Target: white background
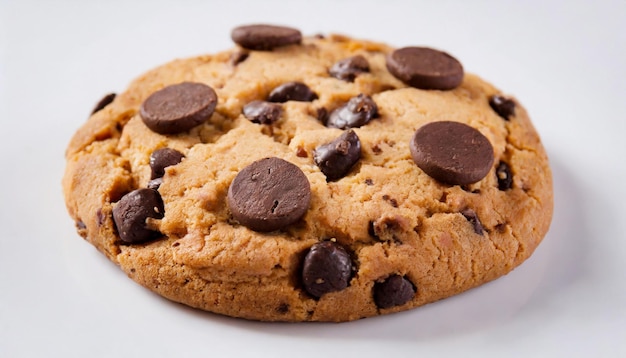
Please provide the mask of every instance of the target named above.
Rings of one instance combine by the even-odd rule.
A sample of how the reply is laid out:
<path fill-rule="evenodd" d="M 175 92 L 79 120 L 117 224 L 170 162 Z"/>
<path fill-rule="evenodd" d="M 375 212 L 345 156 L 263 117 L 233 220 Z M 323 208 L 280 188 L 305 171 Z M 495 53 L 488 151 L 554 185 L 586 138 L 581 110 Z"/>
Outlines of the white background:
<path fill-rule="evenodd" d="M 0 1 L 0 357 L 334 357 L 463 357 L 626 357 L 626 189 L 626 1 L 432 1 L 175 1 Z M 109 91 L 121 92 L 134 76 L 174 58 L 214 52 L 231 47 L 230 31 L 234 26 L 254 22 L 280 23 L 297 27 L 307 34 L 335 32 L 387 42 L 396 46 L 425 45 L 444 49 L 460 59 L 467 72 L 477 73 L 526 105 L 549 153 L 554 176 L 556 205 L 551 230 L 533 257 L 509 275 L 467 293 L 405 313 L 342 324 L 272 324 L 243 321 L 200 312 L 167 301 L 137 285 L 77 235 L 65 210 L 60 183 L 64 168 L 64 149 L 74 131 L 85 121 L 94 104 Z"/>

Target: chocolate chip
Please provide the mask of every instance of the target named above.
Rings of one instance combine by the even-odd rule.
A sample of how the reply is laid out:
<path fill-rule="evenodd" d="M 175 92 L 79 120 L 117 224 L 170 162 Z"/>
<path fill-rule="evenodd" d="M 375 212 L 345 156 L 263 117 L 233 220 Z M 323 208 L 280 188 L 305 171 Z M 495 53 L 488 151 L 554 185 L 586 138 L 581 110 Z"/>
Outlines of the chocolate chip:
<path fill-rule="evenodd" d="M 236 66 L 247 59 L 249 57 L 249 53 L 244 51 L 236 51 L 231 54 L 230 59 L 229 58 L 231 66 Z"/>
<path fill-rule="evenodd" d="M 313 245 L 305 256 L 302 274 L 304 289 L 311 295 L 318 298 L 327 293 L 345 289 L 348 285 L 351 276 L 352 262 L 348 253 L 341 245 L 331 241 L 322 241 Z"/>
<path fill-rule="evenodd" d="M 150 157 L 151 179 L 161 178 L 165 173 L 165 168 L 180 163 L 185 156 L 177 150 L 169 148 L 164 148 L 153 151 Z"/>
<path fill-rule="evenodd" d="M 451 121 L 442 121 L 426 124 L 417 130 L 410 143 L 410 149 L 414 162 L 428 175 L 441 182 L 452 185 L 461 185 L 474 183 L 484 178 L 491 168 L 494 160 L 492 147 L 488 139 L 477 130 L 465 124 Z"/>
<path fill-rule="evenodd" d="M 268 51 L 278 47 L 300 43 L 302 39 L 302 35 L 300 31 L 296 29 L 288 27 L 269 25 L 260 24 L 256 25 L 249 25 L 237 27 L 231 31 L 231 37 L 233 41 L 242 47 L 252 50 L 257 50 Z"/>
<path fill-rule="evenodd" d="M 357 56 L 350 57 L 337 62 L 329 69 L 329 73 L 331 76 L 344 81 L 353 82 L 356 76 L 364 72 L 370 72 L 369 64 L 365 57 L 361 55 L 355 55 Z"/>
<path fill-rule="evenodd" d="M 402 245 L 401 235 L 408 229 L 408 223 L 406 219 L 398 215 L 385 215 L 375 220 L 370 220 L 368 224 L 368 234 L 375 239 L 381 241 L 392 241 Z"/>
<path fill-rule="evenodd" d="M 392 207 L 397 208 L 398 206 L 397 200 L 393 198 L 386 194 L 385 193 L 382 197 L 385 201 L 389 202 L 389 203 Z"/>
<path fill-rule="evenodd" d="M 306 150 L 302 147 L 298 147 L 296 152 L 296 156 L 304 158 L 307 158 L 308 156 L 308 154 Z"/>
<path fill-rule="evenodd" d="M 416 292 L 416 289 L 410 281 L 404 277 L 397 275 L 392 275 L 382 282 L 379 282 L 374 285 L 374 291 L 373 293 L 376 306 L 383 309 L 405 304 L 413 298 Z"/>
<path fill-rule="evenodd" d="M 96 215 L 97 221 L 98 226 L 102 226 L 104 223 L 106 219 L 106 215 L 103 213 L 102 208 L 101 208 L 96 211 Z"/>
<path fill-rule="evenodd" d="M 318 98 L 317 94 L 316 94 L 305 84 L 301 82 L 287 82 L 273 89 L 270 93 L 267 100 L 271 102 L 283 103 L 289 101 L 300 101 L 309 102 L 314 100 Z"/>
<path fill-rule="evenodd" d="M 474 230 L 476 234 L 483 235 L 484 231 L 483 227 L 476 213 L 471 209 L 466 209 L 460 212 L 473 226 Z"/>
<path fill-rule="evenodd" d="M 113 209 L 113 218 L 121 240 L 127 243 L 137 243 L 157 239 L 161 234 L 148 228 L 146 220 L 149 218 L 161 219 L 164 215 L 164 206 L 160 195 L 156 190 L 150 189 L 137 189 L 123 196 Z"/>
<path fill-rule="evenodd" d="M 376 104 L 371 97 L 365 94 L 360 94 L 357 96 L 352 98 L 344 105 L 336 109 L 331 113 L 325 126 L 343 129 L 360 127 L 364 125 L 374 118 L 378 117 L 378 109 Z"/>
<path fill-rule="evenodd" d="M 421 47 L 406 47 L 396 50 L 387 57 L 386 64 L 388 70 L 397 78 L 409 85 L 416 88 L 425 89 L 450 90 L 460 85 L 463 79 L 464 72 L 462 66 L 458 60 L 444 52 L 429 48 Z"/>
<path fill-rule="evenodd" d="M 83 221 L 79 220 L 78 219 L 75 223 L 77 230 L 85 230 L 87 228 L 85 223 Z"/>
<path fill-rule="evenodd" d="M 255 231 L 267 232 L 279 229 L 297 221 L 305 214 L 309 207 L 311 193 L 309 181 L 303 172 L 295 165 L 279 158 L 273 157 L 259 160 L 249 165 L 239 172 L 229 187 L 227 199 L 233 217 L 242 224 Z"/>
<path fill-rule="evenodd" d="M 515 109 L 515 102 L 512 100 L 502 96 L 498 95 L 493 95 L 489 100 L 489 105 L 499 116 L 508 121 L 510 117 L 514 115 Z"/>
<path fill-rule="evenodd" d="M 322 124 L 326 125 L 326 124 L 328 121 L 328 111 L 323 107 L 319 107 L 321 108 L 317 108 L 316 113 L 317 118 Z"/>
<path fill-rule="evenodd" d="M 377 240 L 380 240 L 380 238 L 376 232 L 375 223 L 372 219 L 368 223 L 368 234 L 373 238 Z"/>
<path fill-rule="evenodd" d="M 509 165 L 505 162 L 500 162 L 496 169 L 496 173 L 498 184 L 498 189 L 504 191 L 512 188 L 513 182 L 513 177 Z"/>
<path fill-rule="evenodd" d="M 161 177 L 157 178 L 156 178 L 149 181 L 146 187 L 149 189 L 158 190 L 162 184 L 163 182 L 163 178 Z"/>
<path fill-rule="evenodd" d="M 365 184 L 369 186 L 373 185 L 374 183 L 372 179 L 370 178 L 366 178 L 365 180 Z"/>
<path fill-rule="evenodd" d="M 217 101 L 217 96 L 214 90 L 210 87 L 202 83 L 186 82 L 168 86 L 150 95 L 142 104 L 140 108 L 140 114 L 143 121 L 152 131 L 162 134 L 174 134 L 186 131 L 194 127 L 203 123 L 210 118 L 214 111 Z"/>
<path fill-rule="evenodd" d="M 275 103 L 266 102 L 266 101 L 255 100 L 245 105 L 243 109 L 243 113 L 246 118 L 251 121 L 255 123 L 264 124 L 271 124 L 277 121 L 280 117 L 282 113 L 282 109 L 280 105 Z"/>
<path fill-rule="evenodd" d="M 106 95 L 96 104 L 91 113 L 92 115 L 101 110 L 111 103 L 113 102 L 113 101 L 116 97 L 116 93 L 110 93 Z"/>
<path fill-rule="evenodd" d="M 350 130 L 345 132 L 333 141 L 319 146 L 315 149 L 313 157 L 315 162 L 320 169 L 326 176 L 328 181 L 336 180 L 345 176 L 359 159 L 361 155 L 361 146 L 359 138 L 353 130 Z"/>
<path fill-rule="evenodd" d="M 371 148 L 373 153 L 376 155 L 380 155 L 382 152 L 382 148 L 378 145 L 380 144 L 376 144 Z"/>
<path fill-rule="evenodd" d="M 276 311 L 280 314 L 285 314 L 289 312 L 290 306 L 289 304 L 285 303 L 281 303 L 276 309 Z"/>

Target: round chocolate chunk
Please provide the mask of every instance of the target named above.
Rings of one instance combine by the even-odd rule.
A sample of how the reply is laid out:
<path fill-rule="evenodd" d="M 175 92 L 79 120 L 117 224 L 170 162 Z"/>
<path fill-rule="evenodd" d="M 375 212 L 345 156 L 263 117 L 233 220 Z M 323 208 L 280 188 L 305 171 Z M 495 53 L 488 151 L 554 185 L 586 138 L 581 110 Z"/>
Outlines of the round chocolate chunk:
<path fill-rule="evenodd" d="M 311 295 L 318 298 L 327 293 L 345 289 L 348 285 L 351 276 L 352 262 L 350 256 L 342 246 L 332 241 L 322 241 L 313 245 L 305 256 L 302 274 L 303 285 L 306 291 Z"/>
<path fill-rule="evenodd" d="M 330 115 L 325 126 L 343 129 L 360 127 L 364 125 L 374 118 L 378 117 L 378 108 L 376 104 L 370 96 L 362 93 L 352 98 L 344 105 L 334 110 Z"/>
<path fill-rule="evenodd" d="M 464 72 L 461 63 L 455 58 L 444 52 L 429 48 L 423 47 L 405 47 L 394 51 L 387 57 L 386 64 L 388 70 L 397 78 L 409 85 L 416 88 L 425 89 L 449 90 L 455 88 L 462 83 Z"/>
<path fill-rule="evenodd" d="M 237 27 L 231 31 L 231 37 L 234 42 L 244 48 L 254 50 L 268 51 L 278 47 L 300 43 L 302 39 L 302 35 L 300 31 L 293 28 L 281 26 L 259 24 L 257 25 L 249 25 Z"/>
<path fill-rule="evenodd" d="M 264 101 L 256 100 L 246 104 L 243 108 L 243 113 L 245 117 L 249 120 L 254 123 L 265 124 L 271 124 L 277 121 L 280 117 L 282 113 L 281 105 Z"/>
<path fill-rule="evenodd" d="M 117 203 L 113 209 L 113 218 L 119 235 L 122 241 L 129 243 L 140 243 L 158 238 L 162 234 L 147 227 L 147 218 L 162 219 L 164 216 L 164 205 L 161 196 L 156 190 L 150 189 L 137 189 L 123 196 Z"/>
<path fill-rule="evenodd" d="M 165 168 L 180 163 L 185 156 L 177 150 L 169 148 L 163 148 L 153 151 L 150 157 L 151 179 L 159 178 L 163 176 L 165 172 Z"/>
<path fill-rule="evenodd" d="M 514 115 L 515 109 L 515 102 L 512 100 L 502 96 L 498 95 L 493 95 L 489 100 L 489 105 L 499 116 L 508 121 L 510 117 Z"/>
<path fill-rule="evenodd" d="M 356 55 L 339 61 L 334 64 L 329 70 L 329 73 L 331 76 L 344 81 L 353 82 L 356 77 L 360 74 L 364 72 L 370 72 L 368 60 L 364 56 L 360 55 Z"/>
<path fill-rule="evenodd" d="M 314 161 L 320 169 L 326 176 L 328 181 L 336 180 L 345 176 L 359 159 L 361 155 L 361 146 L 359 138 L 353 129 L 345 132 L 337 138 L 329 143 L 318 146 L 314 152 Z"/>
<path fill-rule="evenodd" d="M 295 81 L 296 82 L 291 82 L 285 83 L 273 89 L 270 93 L 268 97 L 268 101 L 271 102 L 283 103 L 289 101 L 298 101 L 309 102 L 314 100 L 318 98 L 317 94 L 315 93 L 304 83 Z"/>
<path fill-rule="evenodd" d="M 379 282 L 374 285 L 374 300 L 377 307 L 382 309 L 389 308 L 405 304 L 413 298 L 416 292 L 416 289 L 410 281 L 404 277 L 397 275 L 392 275 L 382 282 Z"/>
<path fill-rule="evenodd" d="M 484 178 L 492 167 L 494 160 L 493 148 L 488 139 L 477 130 L 463 123 L 448 121 L 428 123 L 417 130 L 410 143 L 410 149 L 414 162 L 428 175 L 441 182 L 452 185 L 462 185 L 474 183 Z"/>
<path fill-rule="evenodd" d="M 309 208 L 311 194 L 309 181 L 303 172 L 295 165 L 279 158 L 273 157 L 259 160 L 249 165 L 239 172 L 229 187 L 227 199 L 233 217 L 242 224 L 255 231 L 267 232 L 279 229 L 293 223 L 301 218 Z"/>
<path fill-rule="evenodd" d="M 210 118 L 214 111 L 217 101 L 217 96 L 214 90 L 210 87 L 202 83 L 186 82 L 168 86 L 150 95 L 142 104 L 140 108 L 140 114 L 143 121 L 152 131 L 162 134 L 175 134 L 186 131 L 203 123 Z"/>
<path fill-rule="evenodd" d="M 96 105 L 92 111 L 91 114 L 93 114 L 103 109 L 108 105 L 113 102 L 113 101 L 116 97 L 116 93 L 110 93 L 106 95 L 96 104 Z"/>
<path fill-rule="evenodd" d="M 512 188 L 513 182 L 513 178 L 511 170 L 509 166 L 506 162 L 500 162 L 496 169 L 496 173 L 498 185 L 499 190 L 505 191 Z"/>

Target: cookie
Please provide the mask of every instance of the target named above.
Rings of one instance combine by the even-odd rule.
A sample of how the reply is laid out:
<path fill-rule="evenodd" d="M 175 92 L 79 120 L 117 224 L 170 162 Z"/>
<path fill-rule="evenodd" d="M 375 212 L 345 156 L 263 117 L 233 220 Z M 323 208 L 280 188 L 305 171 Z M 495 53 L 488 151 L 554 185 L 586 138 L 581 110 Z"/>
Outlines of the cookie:
<path fill-rule="evenodd" d="M 134 281 L 171 300 L 223 315 L 266 321 L 346 321 L 407 310 L 463 292 L 504 275 L 531 256 L 549 228 L 553 206 L 552 181 L 547 155 L 525 109 L 516 99 L 466 71 L 459 60 L 444 51 L 422 47 L 393 48 L 388 45 L 336 35 L 306 37 L 296 29 L 267 25 L 250 25 L 232 30 L 233 48 L 220 53 L 176 60 L 150 71 L 134 80 L 124 92 L 105 96 L 69 143 L 63 186 L 67 207 L 80 235 L 113 261 Z"/>

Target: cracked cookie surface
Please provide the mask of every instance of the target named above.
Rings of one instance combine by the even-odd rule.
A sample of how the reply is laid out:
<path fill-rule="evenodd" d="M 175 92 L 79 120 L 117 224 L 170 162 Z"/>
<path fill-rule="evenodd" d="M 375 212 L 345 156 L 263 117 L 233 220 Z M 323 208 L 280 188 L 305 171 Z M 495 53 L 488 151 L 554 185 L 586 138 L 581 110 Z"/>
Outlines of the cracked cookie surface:
<path fill-rule="evenodd" d="M 73 137 L 66 152 L 67 164 L 63 185 L 68 211 L 75 220 L 79 234 L 121 267 L 133 280 L 171 300 L 216 313 L 256 320 L 283 321 L 344 321 L 401 311 L 451 296 L 504 275 L 528 258 L 547 232 L 552 216 L 552 182 L 547 156 L 523 106 L 475 75 L 464 73 L 459 86 L 444 90 L 422 89 L 408 85 L 388 71 L 387 62 L 394 49 L 386 45 L 337 35 L 304 37 L 297 43 L 292 30 L 289 41 L 261 50 L 238 47 L 217 54 L 177 60 L 157 68 L 134 80 L 124 92 L 108 96 Z M 308 184 L 311 195 L 303 214 L 285 221 L 272 231 L 256 231 L 237 220 L 228 204 L 229 188 L 240 172 L 266 158 L 277 158 L 294 166 Z M 415 132 L 431 122 L 459 122 L 476 130 L 491 146 L 493 154 L 485 176 L 463 185 L 440 182 L 427 174 L 414 161 L 410 148 Z M 200 83 L 213 89 L 218 99 L 213 112 L 189 129 L 163 134 L 151 130 L 141 117 L 141 105 L 155 92 L 183 83 Z M 144 223 L 150 239 L 133 244 L 120 239 L 120 223 L 132 214 L 112 215 L 123 199 L 138 191 L 162 198 L 163 212 L 137 219 Z M 176 154 L 155 172 L 155 157 L 166 147 Z M 270 201 L 267 209 L 273 213 L 279 203 Z M 274 179 L 292 190 L 281 178 Z M 319 169 L 340 165 L 339 169 Z"/>

